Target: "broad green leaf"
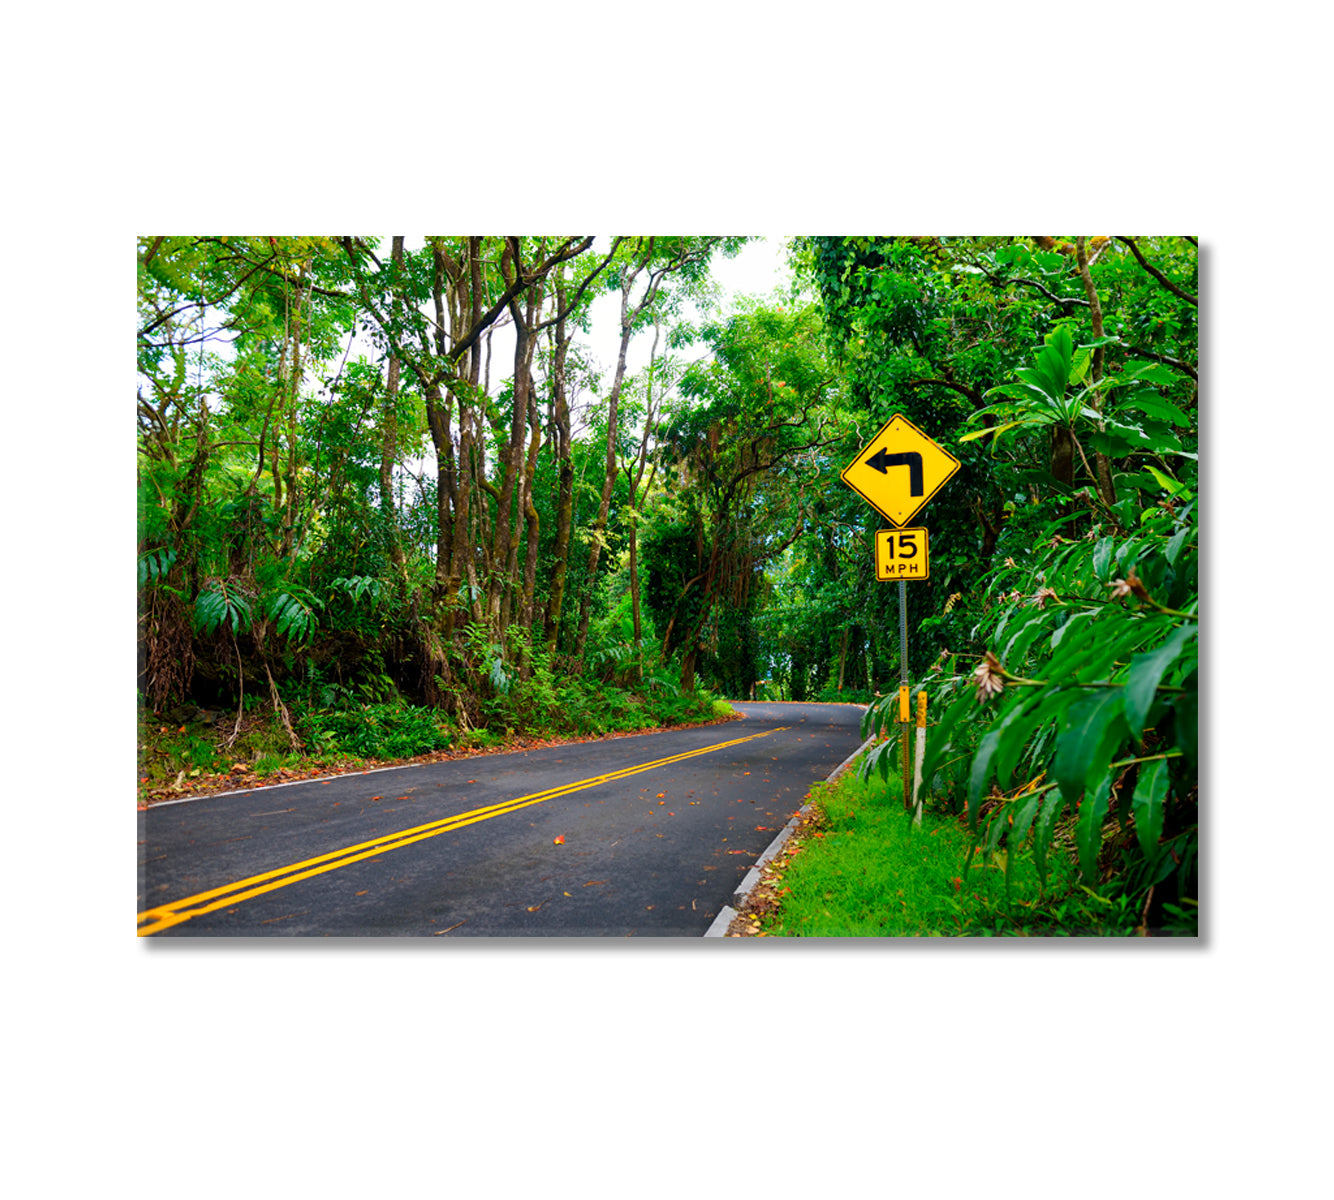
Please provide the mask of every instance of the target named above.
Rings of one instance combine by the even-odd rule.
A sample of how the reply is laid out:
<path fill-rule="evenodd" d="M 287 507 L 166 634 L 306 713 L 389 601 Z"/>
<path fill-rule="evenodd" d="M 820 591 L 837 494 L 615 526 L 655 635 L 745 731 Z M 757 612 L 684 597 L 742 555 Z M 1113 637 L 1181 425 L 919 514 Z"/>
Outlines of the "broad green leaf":
<path fill-rule="evenodd" d="M 958 438 L 958 442 L 967 442 L 979 439 L 988 435 L 998 436 L 1007 430 L 1018 427 L 1045 423 L 1040 417 L 1034 416 L 1011 421 L 995 427 L 982 429 L 973 431 Z"/>
<path fill-rule="evenodd" d="M 976 831 L 981 798 L 991 774 L 992 763 L 1003 729 L 995 726 L 983 736 L 971 763 L 968 784 L 968 810 L 970 827 Z"/>
<path fill-rule="evenodd" d="M 950 705 L 939 724 L 928 728 L 926 752 L 923 763 L 923 779 L 932 780 L 941 763 L 952 747 L 954 731 L 958 723 L 965 713 L 976 709 L 977 703 L 972 691 L 967 691 Z"/>
<path fill-rule="evenodd" d="M 1164 820 L 1164 809 L 1163 802 L 1166 796 L 1169 782 L 1166 759 L 1158 759 L 1140 766 L 1132 804 L 1136 833 L 1141 849 L 1146 858 L 1153 859 L 1158 852 L 1158 843 L 1161 836 Z"/>
<path fill-rule="evenodd" d="M 1046 632 L 1050 618 L 1040 610 L 1034 610 L 1029 620 L 1016 631 L 1006 644 L 1000 658 L 1014 674 L 1020 674 L 1019 667 L 1023 664 L 1026 653 L 1033 641 Z"/>
<path fill-rule="evenodd" d="M 1040 713 L 1042 696 L 1040 692 L 1015 709 L 1004 723 L 998 745 L 995 759 L 996 775 L 1002 786 L 1008 786 L 1015 766 L 1031 736 L 1040 727 L 1043 718 Z"/>
<path fill-rule="evenodd" d="M 1124 717 L 1123 702 L 1124 696 L 1122 688 L 1100 689 L 1071 709 L 1069 716 L 1070 726 L 1059 736 L 1053 770 L 1054 778 L 1067 798 L 1073 802 L 1085 788 L 1087 778 L 1104 743 L 1104 735 L 1112 723 Z"/>
<path fill-rule="evenodd" d="M 1131 652 L 1155 640 L 1164 622 L 1171 618 L 1154 618 L 1112 609 L 1100 624 L 1101 637 L 1094 644 L 1094 653 L 1088 656 L 1076 669 L 1076 676 L 1082 683 L 1092 683 L 1104 680 L 1114 674 L 1117 665 L 1123 663 Z"/>
<path fill-rule="evenodd" d="M 1173 405 L 1154 392 L 1142 391 L 1118 401 L 1118 408 L 1133 408 L 1157 419 L 1179 427 L 1189 428 L 1191 423 L 1188 417 Z"/>
<path fill-rule="evenodd" d="M 1060 627 L 1053 632 L 1050 643 L 1050 647 L 1054 651 L 1060 646 L 1066 637 L 1078 623 L 1087 621 L 1097 615 L 1089 611 L 1074 612 Z"/>
<path fill-rule="evenodd" d="M 1070 382 L 1076 385 L 1081 385 L 1092 362 L 1094 347 L 1082 346 L 1074 354 L 1071 367 Z"/>
<path fill-rule="evenodd" d="M 893 743 L 883 743 L 869 751 L 858 768 L 859 778 L 863 781 L 869 780 L 872 775 L 878 771 L 882 772 L 882 760 L 890 749 Z"/>
<path fill-rule="evenodd" d="M 984 393 L 984 398 L 994 395 L 1002 395 L 1014 399 L 1026 400 L 1030 399 L 1030 388 L 1024 385 L 1014 384 L 1003 384 L 988 390 Z M 969 418 L 969 422 L 978 419 L 981 413 L 986 412 L 986 407 L 972 414 Z"/>
<path fill-rule="evenodd" d="M 1152 363 L 1146 366 L 1136 368 L 1127 373 L 1137 380 L 1165 386 L 1171 386 L 1180 383 L 1183 376 L 1173 369 L 1164 364 Z"/>
<path fill-rule="evenodd" d="M 1104 537 L 1098 541 L 1094 548 L 1093 557 L 1093 567 L 1096 578 L 1100 581 L 1107 582 L 1110 575 L 1111 554 L 1114 540 L 1110 537 Z"/>
<path fill-rule="evenodd" d="M 1177 531 L 1168 544 L 1165 551 L 1165 556 L 1170 565 L 1175 566 L 1178 558 L 1189 534 L 1193 531 L 1191 526 L 1187 524 Z"/>
<path fill-rule="evenodd" d="M 1018 798 L 1011 807 L 1013 822 L 1010 832 L 1009 844 L 1012 851 L 1017 849 L 1029 832 L 1043 794 L 1036 791 L 1032 794 Z"/>
<path fill-rule="evenodd" d="M 1081 623 L 1075 633 L 1065 638 L 1043 671 L 1044 677 L 1051 682 L 1078 678 L 1083 682 L 1094 682 L 1101 676 L 1102 670 L 1122 652 L 1127 641 L 1133 643 L 1149 635 L 1149 630 L 1140 622 L 1130 623 L 1135 617 L 1115 610 L 1105 610 L 1093 619 Z"/>
<path fill-rule="evenodd" d="M 1053 787 L 1047 791 L 1039 809 L 1039 814 L 1034 826 L 1034 860 L 1041 884 L 1045 887 L 1047 875 L 1046 866 L 1047 855 L 1055 825 L 1066 805 L 1066 800 L 1059 787 Z"/>
<path fill-rule="evenodd" d="M 150 551 L 139 558 L 138 565 L 138 582 L 141 587 L 150 582 L 155 583 L 167 575 L 177 559 L 176 550 L 165 548 L 160 550 Z"/>
<path fill-rule="evenodd" d="M 1151 464 L 1146 464 L 1146 468 L 1169 495 L 1175 495 L 1185 486 Z"/>
<path fill-rule="evenodd" d="M 1051 378 L 1058 384 L 1058 396 L 1063 391 L 1070 377 L 1074 350 L 1073 340 L 1069 326 L 1062 323 L 1046 335 L 1044 348 L 1038 357 L 1041 363 L 1045 358 Z"/>
<path fill-rule="evenodd" d="M 1097 878 L 1097 862 L 1102 844 L 1102 827 L 1109 803 L 1111 777 L 1109 772 L 1104 772 L 1092 787 L 1088 789 L 1079 805 L 1079 811 L 1075 826 L 1075 836 L 1081 870 L 1086 884 L 1094 885 Z"/>
<path fill-rule="evenodd" d="M 1060 407 L 1064 389 L 1058 387 L 1054 378 L 1038 368 L 1020 368 L 1015 372 L 1038 396 L 1053 406 Z"/>
<path fill-rule="evenodd" d="M 1034 762 L 1039 761 L 1036 748 L 1047 739 L 1040 734 L 1044 730 L 1049 730 L 1061 720 L 1068 709 L 1083 698 L 1084 692 L 1078 688 L 1050 687 L 1042 690 L 1013 723 L 1008 724 L 1002 736 L 996 757 L 996 774 L 1003 784 L 1008 783 L 1016 766 L 1030 742 L 1034 745 Z"/>
<path fill-rule="evenodd" d="M 1138 741 L 1142 736 L 1145 719 L 1152 704 L 1157 687 L 1164 673 L 1181 654 L 1189 641 L 1198 634 L 1198 624 L 1188 623 L 1177 627 L 1162 646 L 1150 652 L 1136 655 L 1132 658 L 1125 686 L 1125 713 L 1130 734 Z"/>
<path fill-rule="evenodd" d="M 870 703 L 861 721 L 861 734 L 864 739 L 884 730 L 892 725 L 897 716 L 897 693 L 890 693 Z"/>

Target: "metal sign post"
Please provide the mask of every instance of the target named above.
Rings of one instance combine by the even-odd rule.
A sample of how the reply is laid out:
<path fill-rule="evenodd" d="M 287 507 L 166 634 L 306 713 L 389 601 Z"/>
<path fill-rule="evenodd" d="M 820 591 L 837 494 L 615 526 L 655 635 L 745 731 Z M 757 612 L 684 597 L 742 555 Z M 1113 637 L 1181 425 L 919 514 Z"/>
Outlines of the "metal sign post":
<path fill-rule="evenodd" d="M 877 532 L 875 545 L 876 579 L 899 581 L 900 651 L 899 723 L 904 808 L 911 811 L 916 799 L 910 767 L 910 697 L 906 601 L 906 580 L 929 578 L 927 529 L 904 529 L 938 491 L 960 468 L 960 462 L 900 414 L 889 420 L 841 474 L 842 480 L 898 528 Z M 917 743 L 919 763 L 924 749 L 925 727 L 925 694 L 920 692 Z"/>
<path fill-rule="evenodd" d="M 899 579 L 900 646 L 900 703 L 899 707 L 903 800 L 905 809 L 910 808 L 909 733 L 910 725 L 907 622 L 906 611 L 906 581 Z"/>

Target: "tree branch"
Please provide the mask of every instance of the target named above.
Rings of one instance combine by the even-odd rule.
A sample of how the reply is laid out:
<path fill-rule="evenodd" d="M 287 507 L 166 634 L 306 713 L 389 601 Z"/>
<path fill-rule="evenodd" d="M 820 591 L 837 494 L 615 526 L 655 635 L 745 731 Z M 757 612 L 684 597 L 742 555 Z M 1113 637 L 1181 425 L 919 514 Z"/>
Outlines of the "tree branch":
<path fill-rule="evenodd" d="M 907 386 L 913 387 L 930 386 L 940 386 L 958 392 L 971 400 L 980 407 L 983 405 L 983 398 L 974 390 L 964 385 L 941 379 L 917 379 L 905 381 Z"/>
<path fill-rule="evenodd" d="M 1198 307 L 1197 298 L 1193 297 L 1172 282 L 1160 271 L 1149 263 L 1131 237 L 1117 235 L 1117 240 L 1128 246 L 1141 267 L 1163 286 L 1174 295 L 1193 306 Z"/>
<path fill-rule="evenodd" d="M 1079 298 L 1065 298 L 1055 295 L 1044 285 L 1038 281 L 1020 277 L 1005 278 L 990 271 L 979 262 L 974 261 L 970 264 L 975 266 L 994 284 L 1000 285 L 1013 284 L 1023 285 L 1037 290 L 1052 302 L 1062 306 L 1088 306 L 1088 300 Z"/>
<path fill-rule="evenodd" d="M 1176 368 L 1188 375 L 1198 383 L 1198 374 L 1196 369 L 1187 363 L 1169 356 L 1157 353 L 1140 348 L 1127 346 L 1126 353 L 1131 356 L 1157 361 Z"/>

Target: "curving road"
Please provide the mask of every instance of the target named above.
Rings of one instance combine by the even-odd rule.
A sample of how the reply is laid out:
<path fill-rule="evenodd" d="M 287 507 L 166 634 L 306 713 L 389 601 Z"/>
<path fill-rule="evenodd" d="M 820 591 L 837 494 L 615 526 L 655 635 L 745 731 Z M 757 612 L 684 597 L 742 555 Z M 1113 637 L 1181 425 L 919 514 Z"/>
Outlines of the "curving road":
<path fill-rule="evenodd" d="M 154 937 L 503 937 L 702 936 L 755 861 L 803 802 L 812 783 L 825 778 L 859 746 L 860 705 L 738 703 L 743 720 L 709 726 L 313 780 L 155 806 L 139 814 L 139 934 Z"/>

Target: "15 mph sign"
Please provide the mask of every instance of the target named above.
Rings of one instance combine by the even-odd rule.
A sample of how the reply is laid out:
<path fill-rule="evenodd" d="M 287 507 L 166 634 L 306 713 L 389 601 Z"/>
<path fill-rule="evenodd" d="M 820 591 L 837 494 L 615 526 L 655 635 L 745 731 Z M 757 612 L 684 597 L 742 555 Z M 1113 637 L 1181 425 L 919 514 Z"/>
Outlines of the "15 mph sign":
<path fill-rule="evenodd" d="M 960 468 L 960 462 L 900 414 L 891 419 L 841 474 L 842 479 L 896 526 L 905 526 Z"/>
<path fill-rule="evenodd" d="M 878 530 L 875 539 L 875 555 L 876 575 L 877 581 L 910 580 L 924 580 L 929 578 L 929 563 L 928 530 L 924 528 Z"/>

